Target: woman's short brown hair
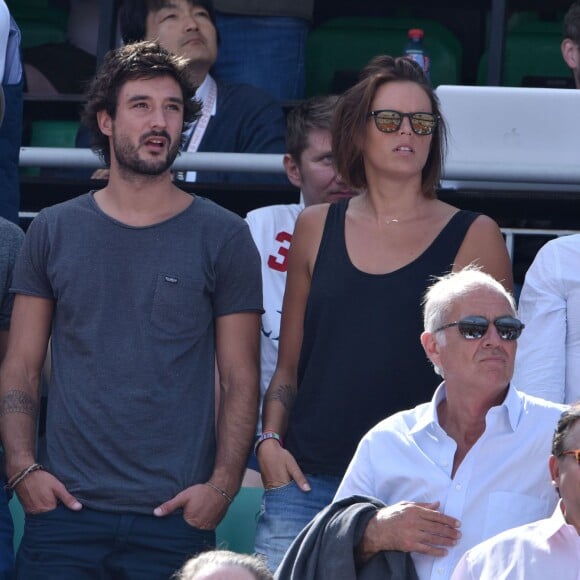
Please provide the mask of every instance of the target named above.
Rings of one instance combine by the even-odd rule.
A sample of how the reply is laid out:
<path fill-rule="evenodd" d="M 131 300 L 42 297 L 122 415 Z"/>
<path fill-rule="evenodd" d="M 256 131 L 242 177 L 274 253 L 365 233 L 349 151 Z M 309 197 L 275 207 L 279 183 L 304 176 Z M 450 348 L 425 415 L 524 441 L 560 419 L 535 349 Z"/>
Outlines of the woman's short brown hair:
<path fill-rule="evenodd" d="M 415 83 L 423 89 L 431 101 L 432 111 L 440 119 L 432 136 L 430 151 L 422 173 L 422 192 L 427 197 L 433 197 L 441 176 L 446 144 L 446 126 L 441 114 L 438 100 L 428 79 L 419 65 L 407 57 L 393 57 L 384 55 L 373 58 L 362 71 L 359 82 L 345 92 L 339 101 L 334 120 L 332 143 L 333 154 L 338 171 L 347 184 L 356 189 L 366 189 L 367 181 L 363 159 L 362 146 L 372 102 L 379 88 L 388 82 L 403 81 Z"/>

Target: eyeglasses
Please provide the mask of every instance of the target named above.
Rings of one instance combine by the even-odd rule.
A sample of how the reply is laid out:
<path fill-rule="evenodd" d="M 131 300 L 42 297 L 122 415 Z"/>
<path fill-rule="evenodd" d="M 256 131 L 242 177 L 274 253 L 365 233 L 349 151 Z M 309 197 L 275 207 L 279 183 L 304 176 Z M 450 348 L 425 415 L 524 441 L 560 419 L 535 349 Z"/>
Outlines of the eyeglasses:
<path fill-rule="evenodd" d="M 469 316 L 457 321 L 444 325 L 435 330 L 435 333 L 457 325 L 460 335 L 467 340 L 474 340 L 481 339 L 486 333 L 489 327 L 490 321 L 484 317 L 480 316 Z M 511 341 L 518 339 L 525 325 L 519 320 L 510 316 L 505 316 L 494 319 L 493 324 L 502 340 Z"/>
<path fill-rule="evenodd" d="M 435 130 L 438 123 L 438 116 L 432 113 L 426 112 L 403 113 L 395 110 L 378 110 L 369 112 L 368 116 L 374 118 L 375 124 L 378 130 L 385 133 L 391 133 L 399 130 L 405 116 L 409 119 L 412 131 L 418 135 L 431 135 Z"/>
<path fill-rule="evenodd" d="M 572 450 L 561 452 L 560 456 L 570 455 L 575 457 L 576 462 L 580 465 L 580 449 L 575 449 L 577 450 Z"/>

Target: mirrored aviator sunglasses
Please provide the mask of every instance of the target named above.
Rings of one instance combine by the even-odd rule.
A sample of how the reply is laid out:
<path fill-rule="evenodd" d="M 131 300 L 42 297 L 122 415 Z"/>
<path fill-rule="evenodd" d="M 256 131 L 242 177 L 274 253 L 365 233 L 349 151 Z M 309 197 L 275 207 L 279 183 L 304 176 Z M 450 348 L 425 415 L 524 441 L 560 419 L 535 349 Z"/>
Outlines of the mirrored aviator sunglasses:
<path fill-rule="evenodd" d="M 434 331 L 438 332 L 457 325 L 460 335 L 467 340 L 474 340 L 481 339 L 486 333 L 489 327 L 490 321 L 484 317 L 480 316 L 469 316 L 460 320 L 442 326 Z M 511 316 L 498 317 L 492 322 L 496 329 L 500 339 L 508 341 L 513 341 L 518 339 L 525 325 L 519 320 Z"/>
<path fill-rule="evenodd" d="M 413 132 L 421 136 L 433 134 L 438 124 L 438 119 L 437 115 L 427 112 L 404 113 L 393 110 L 377 110 L 369 112 L 369 116 L 373 117 L 378 130 L 385 133 L 392 133 L 399 130 L 405 117 L 408 117 Z"/>

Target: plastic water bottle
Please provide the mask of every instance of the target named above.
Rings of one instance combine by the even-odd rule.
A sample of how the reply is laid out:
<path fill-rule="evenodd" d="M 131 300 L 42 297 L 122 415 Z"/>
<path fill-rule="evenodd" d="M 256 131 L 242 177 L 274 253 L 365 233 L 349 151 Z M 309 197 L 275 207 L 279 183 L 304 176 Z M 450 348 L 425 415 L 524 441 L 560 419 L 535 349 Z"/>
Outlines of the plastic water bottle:
<path fill-rule="evenodd" d="M 404 55 L 418 63 L 421 67 L 427 76 L 429 76 L 430 62 L 429 56 L 427 55 L 423 45 L 424 31 L 418 28 L 413 28 L 408 31 L 408 41 L 404 51 Z"/>

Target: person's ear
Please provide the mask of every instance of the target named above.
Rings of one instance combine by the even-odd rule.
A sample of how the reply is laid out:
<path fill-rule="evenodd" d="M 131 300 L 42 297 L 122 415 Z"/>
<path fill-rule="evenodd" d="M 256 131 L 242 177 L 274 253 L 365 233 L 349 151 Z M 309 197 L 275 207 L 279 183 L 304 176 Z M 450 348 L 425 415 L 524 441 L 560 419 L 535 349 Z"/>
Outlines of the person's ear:
<path fill-rule="evenodd" d="M 298 165 L 293 156 L 288 153 L 286 153 L 283 158 L 283 162 L 286 173 L 289 181 L 293 185 L 300 189 L 302 188 L 302 179 L 300 169 Z"/>
<path fill-rule="evenodd" d="M 440 345 L 436 339 L 436 333 L 424 331 L 420 337 L 421 343 L 427 356 L 432 363 L 436 366 L 440 368 Z"/>
<path fill-rule="evenodd" d="M 579 58 L 579 54 L 578 45 L 572 40 L 566 37 L 561 44 L 561 48 L 562 56 L 567 65 L 570 69 L 575 70 L 580 66 Z"/>
<path fill-rule="evenodd" d="M 106 110 L 101 110 L 97 112 L 97 120 L 100 131 L 105 135 L 108 136 L 112 135 L 112 118 Z"/>
<path fill-rule="evenodd" d="M 551 455 L 549 459 L 549 468 L 552 484 L 558 490 L 560 484 L 559 479 L 560 479 L 559 466 L 559 462 L 558 458 L 553 455 Z"/>

